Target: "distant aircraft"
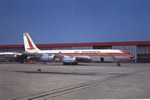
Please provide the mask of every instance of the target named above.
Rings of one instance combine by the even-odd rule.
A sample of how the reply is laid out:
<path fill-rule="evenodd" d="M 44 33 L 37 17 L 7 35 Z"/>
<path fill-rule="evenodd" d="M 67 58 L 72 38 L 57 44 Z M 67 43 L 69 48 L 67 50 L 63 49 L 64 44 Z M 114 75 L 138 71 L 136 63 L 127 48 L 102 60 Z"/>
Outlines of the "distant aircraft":
<path fill-rule="evenodd" d="M 36 46 L 31 38 L 28 33 L 24 33 L 23 35 L 24 43 L 25 53 L 28 55 L 39 55 L 37 56 L 40 60 L 47 61 L 52 61 L 56 59 L 60 59 L 63 63 L 65 65 L 71 64 L 73 65 L 77 65 L 79 61 L 80 62 L 86 62 L 93 61 L 93 59 L 97 59 L 99 61 L 105 61 L 105 57 L 106 58 L 113 61 L 120 61 L 129 60 L 133 58 L 134 56 L 123 50 L 109 49 L 98 49 L 94 50 L 92 49 L 76 50 L 41 50 L 36 47 L 38 46 Z"/>
<path fill-rule="evenodd" d="M 16 58 L 22 55 L 22 53 L 12 52 L 11 52 L 0 52 L 0 61 L 6 61 L 15 60 L 15 58 L 18 59 Z"/>

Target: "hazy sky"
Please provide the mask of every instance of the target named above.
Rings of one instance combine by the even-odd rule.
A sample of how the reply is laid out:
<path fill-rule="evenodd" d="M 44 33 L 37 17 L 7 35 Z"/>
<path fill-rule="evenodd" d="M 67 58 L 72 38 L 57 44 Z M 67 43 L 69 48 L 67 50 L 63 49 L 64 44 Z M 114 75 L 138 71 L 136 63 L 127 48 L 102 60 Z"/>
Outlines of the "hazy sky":
<path fill-rule="evenodd" d="M 23 44 L 22 36 L 24 32 L 28 32 L 31 36 L 33 38 L 34 42 L 39 44 L 52 43 L 86 42 L 101 42 L 124 41 L 150 41 L 150 0 L 0 0 L 0 45 L 5 44 Z"/>

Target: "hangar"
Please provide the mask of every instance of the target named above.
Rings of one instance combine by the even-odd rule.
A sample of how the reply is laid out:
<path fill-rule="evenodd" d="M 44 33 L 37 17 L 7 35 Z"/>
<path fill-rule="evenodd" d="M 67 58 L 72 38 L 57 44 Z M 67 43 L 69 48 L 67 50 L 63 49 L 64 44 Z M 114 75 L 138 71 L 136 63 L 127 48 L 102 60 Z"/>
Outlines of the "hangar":
<path fill-rule="evenodd" d="M 48 50 L 63 50 L 80 49 L 116 49 L 125 50 L 134 55 L 136 57 L 131 61 L 141 63 L 146 63 L 150 62 L 150 41 L 129 41 L 127 42 L 95 42 L 79 43 L 65 43 L 49 44 L 37 44 L 37 48 L 38 47 L 43 50 L 45 49 Z M 0 45 L 0 52 L 9 52 L 18 51 L 16 52 L 24 51 L 24 46 L 22 45 Z"/>

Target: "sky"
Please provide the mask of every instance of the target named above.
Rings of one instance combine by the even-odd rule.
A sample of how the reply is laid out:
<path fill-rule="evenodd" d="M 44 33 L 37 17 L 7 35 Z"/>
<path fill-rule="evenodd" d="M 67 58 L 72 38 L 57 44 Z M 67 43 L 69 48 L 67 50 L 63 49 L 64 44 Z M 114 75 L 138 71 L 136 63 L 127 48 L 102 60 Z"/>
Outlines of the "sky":
<path fill-rule="evenodd" d="M 0 0 L 0 45 L 17 44 L 23 44 L 23 33 L 28 32 L 36 44 L 62 43 L 71 43 L 94 42 L 109 42 L 132 41 L 150 41 L 150 0 Z"/>

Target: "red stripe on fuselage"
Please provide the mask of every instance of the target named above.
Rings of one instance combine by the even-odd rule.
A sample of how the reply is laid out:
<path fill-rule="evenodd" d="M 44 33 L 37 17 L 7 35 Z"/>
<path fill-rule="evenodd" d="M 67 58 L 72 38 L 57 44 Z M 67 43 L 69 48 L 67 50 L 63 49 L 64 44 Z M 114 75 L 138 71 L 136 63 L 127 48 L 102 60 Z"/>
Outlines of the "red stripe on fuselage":
<path fill-rule="evenodd" d="M 73 56 L 124 56 L 132 58 L 133 56 L 133 55 L 125 53 L 61 53 L 62 55 Z M 54 54 L 61 54 L 59 53 L 51 53 Z"/>

